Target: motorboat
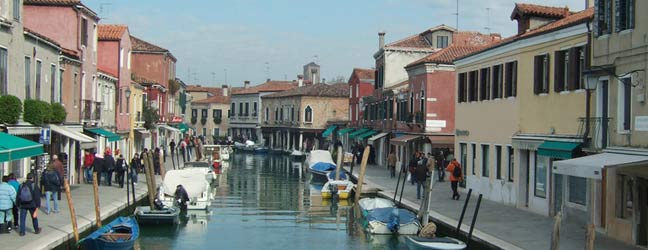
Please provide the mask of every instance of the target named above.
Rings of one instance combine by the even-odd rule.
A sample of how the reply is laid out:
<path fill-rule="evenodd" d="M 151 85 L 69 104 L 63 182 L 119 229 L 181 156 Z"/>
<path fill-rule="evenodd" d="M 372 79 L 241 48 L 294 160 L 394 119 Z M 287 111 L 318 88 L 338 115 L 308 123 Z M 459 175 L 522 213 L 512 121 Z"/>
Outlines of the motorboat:
<path fill-rule="evenodd" d="M 150 206 L 137 206 L 134 213 L 135 217 L 140 224 L 156 225 L 163 224 L 171 225 L 176 224 L 179 222 L 180 209 L 173 207 L 162 207 L 158 209 L 151 209 Z"/>
<path fill-rule="evenodd" d="M 441 237 L 427 238 L 415 236 L 406 236 L 405 241 L 409 249 L 434 250 L 462 250 L 467 248 L 467 245 L 463 242 L 457 239 L 449 237 Z"/>
<path fill-rule="evenodd" d="M 328 181 L 332 181 L 336 180 L 336 171 L 338 170 L 332 170 L 334 171 L 329 171 L 326 176 Z M 343 170 L 341 170 L 339 175 L 338 177 L 339 179 L 337 180 L 347 180 L 348 178 L 346 172 Z"/>
<path fill-rule="evenodd" d="M 217 178 L 218 172 L 217 174 L 217 169 L 211 164 L 209 164 L 209 161 L 193 161 L 189 162 L 185 162 L 184 167 L 182 170 L 188 171 L 192 171 L 201 172 L 197 174 L 204 174 L 205 176 L 205 180 L 209 183 L 211 184 Z"/>
<path fill-rule="evenodd" d="M 331 154 L 325 150 L 312 150 L 309 155 L 307 159 L 308 169 L 312 173 L 314 178 L 318 179 L 327 180 L 327 174 L 331 171 L 336 170 L 336 165 L 333 161 Z"/>
<path fill-rule="evenodd" d="M 254 146 L 253 148 L 253 152 L 256 154 L 267 154 L 269 151 L 270 150 L 266 147 L 260 146 Z"/>
<path fill-rule="evenodd" d="M 335 195 L 337 195 L 338 199 L 344 200 L 348 199 L 351 195 L 354 186 L 353 182 L 346 180 L 331 180 L 324 184 L 321 190 L 321 194 L 322 198 L 327 199 L 331 198 Z"/>
<path fill-rule="evenodd" d="M 189 202 L 187 205 L 187 210 L 206 210 L 211 204 L 211 192 L 210 183 L 205 178 L 204 172 L 199 168 L 186 168 L 184 169 L 167 171 L 162 184 L 158 193 L 158 198 L 163 202 L 165 206 L 175 206 L 175 192 L 178 185 L 182 185 L 186 191 L 189 197 Z"/>
<path fill-rule="evenodd" d="M 372 234 L 388 234 L 411 235 L 417 234 L 421 226 L 416 215 L 409 210 L 396 207 L 393 201 L 382 198 L 362 198 L 359 202 L 363 217 L 364 218 L 363 225 L 366 231 Z"/>
<path fill-rule="evenodd" d="M 105 225 L 79 241 L 79 244 L 83 246 L 84 249 L 100 250 L 115 249 L 133 249 L 135 241 L 138 239 L 140 232 L 138 222 L 132 217 L 119 217 L 106 225 Z"/>
<path fill-rule="evenodd" d="M 302 152 L 297 150 L 293 150 L 290 155 L 292 161 L 299 162 L 303 162 L 305 160 L 306 156 L 306 154 Z"/>

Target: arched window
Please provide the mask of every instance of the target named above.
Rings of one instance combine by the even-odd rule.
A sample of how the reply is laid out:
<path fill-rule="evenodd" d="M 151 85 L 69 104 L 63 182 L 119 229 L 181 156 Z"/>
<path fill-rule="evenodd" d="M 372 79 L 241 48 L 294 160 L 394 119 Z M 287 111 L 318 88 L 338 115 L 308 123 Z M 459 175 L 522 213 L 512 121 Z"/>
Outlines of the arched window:
<path fill-rule="evenodd" d="M 269 109 L 267 106 L 265 110 L 264 121 L 268 121 L 269 119 Z"/>
<path fill-rule="evenodd" d="M 420 101 L 420 106 L 419 110 L 420 112 L 424 112 L 425 110 L 425 102 L 426 100 L 425 95 L 425 91 L 422 90 L 421 92 Z"/>
<path fill-rule="evenodd" d="M 304 114 L 304 122 L 308 123 L 312 123 L 312 108 L 309 106 L 308 105 L 305 109 Z"/>
<path fill-rule="evenodd" d="M 275 109 L 275 121 L 278 121 L 279 119 L 279 110 L 277 106 Z"/>

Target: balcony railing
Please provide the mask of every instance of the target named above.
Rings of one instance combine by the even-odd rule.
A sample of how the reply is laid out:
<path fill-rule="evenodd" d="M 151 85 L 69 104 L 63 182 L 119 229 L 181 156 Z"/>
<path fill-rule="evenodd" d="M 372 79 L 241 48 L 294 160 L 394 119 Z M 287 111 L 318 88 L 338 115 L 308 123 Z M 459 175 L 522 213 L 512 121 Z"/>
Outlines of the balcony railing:
<path fill-rule="evenodd" d="M 602 136 L 609 136 L 609 124 L 612 118 L 608 118 L 604 120 L 602 117 L 589 117 L 589 130 L 588 135 L 585 142 L 586 148 L 596 151 L 606 148 L 608 140 L 603 140 Z M 578 118 L 579 122 L 579 127 L 578 134 L 584 136 L 585 134 L 587 119 L 583 117 Z"/>

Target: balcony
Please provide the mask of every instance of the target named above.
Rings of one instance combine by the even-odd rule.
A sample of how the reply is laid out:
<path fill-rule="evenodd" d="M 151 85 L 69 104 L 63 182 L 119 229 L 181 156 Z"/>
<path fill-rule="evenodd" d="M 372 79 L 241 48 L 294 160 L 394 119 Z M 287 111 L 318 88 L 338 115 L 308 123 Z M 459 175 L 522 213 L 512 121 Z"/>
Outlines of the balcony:
<path fill-rule="evenodd" d="M 607 135 L 609 138 L 609 124 L 612 118 L 608 118 L 605 120 L 601 117 L 589 117 L 589 132 L 584 144 L 586 145 L 586 149 L 593 151 L 599 151 L 607 147 L 609 141 L 607 137 L 604 141 L 603 135 Z M 579 124 L 578 134 L 584 136 L 585 134 L 587 119 L 583 117 L 578 118 Z M 607 130 L 606 134 L 603 130 Z"/>

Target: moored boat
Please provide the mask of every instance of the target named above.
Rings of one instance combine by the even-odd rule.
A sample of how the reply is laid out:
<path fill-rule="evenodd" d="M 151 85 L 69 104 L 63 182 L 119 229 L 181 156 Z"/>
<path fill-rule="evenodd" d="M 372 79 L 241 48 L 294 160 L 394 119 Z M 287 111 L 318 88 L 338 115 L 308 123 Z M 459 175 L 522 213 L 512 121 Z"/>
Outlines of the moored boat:
<path fill-rule="evenodd" d="M 118 249 L 133 249 L 135 241 L 138 239 L 140 231 L 137 221 L 132 217 L 119 217 L 106 225 L 105 225 L 79 241 L 79 244 L 85 249 L 99 250 Z"/>
<path fill-rule="evenodd" d="M 308 168 L 311 173 L 316 180 L 318 179 L 323 182 L 327 180 L 326 174 L 331 171 L 336 169 L 336 165 L 333 161 L 330 152 L 323 150 L 312 150 L 310 154 L 307 159 Z"/>
<path fill-rule="evenodd" d="M 175 205 L 175 193 L 178 185 L 182 185 L 188 195 L 189 201 L 187 205 L 187 209 L 192 210 L 206 210 L 211 204 L 210 184 L 204 178 L 204 172 L 199 168 L 184 168 L 186 169 L 174 170 L 170 170 L 166 172 L 161 188 L 163 192 L 159 192 L 159 198 L 165 205 L 170 207 Z"/>
<path fill-rule="evenodd" d="M 443 237 L 427 238 L 415 236 L 407 236 L 405 241 L 409 249 L 416 250 L 414 249 L 427 250 L 461 250 L 466 249 L 467 245 L 463 242 L 457 239 L 449 237 Z"/>
<path fill-rule="evenodd" d="M 293 150 L 290 155 L 292 161 L 299 162 L 303 162 L 305 160 L 306 156 L 306 154 L 302 152 L 297 150 Z"/>
<path fill-rule="evenodd" d="M 363 225 L 366 231 L 372 234 L 395 234 L 408 235 L 417 234 L 421 226 L 415 214 L 412 212 L 406 209 L 397 208 L 392 200 L 381 198 L 364 198 L 359 201 L 359 203 L 364 221 Z"/>
<path fill-rule="evenodd" d="M 333 194 L 337 194 L 338 199 L 345 200 L 349 198 L 352 192 L 354 186 L 353 182 L 346 180 L 331 180 L 324 184 L 321 190 L 321 194 L 322 198 L 327 199 L 332 198 Z"/>
<path fill-rule="evenodd" d="M 166 207 L 159 209 L 151 210 L 149 206 L 138 206 L 135 210 L 135 217 L 140 224 L 156 225 L 159 224 L 170 224 L 168 225 L 177 224 L 179 221 L 180 209 L 172 207 Z"/>

